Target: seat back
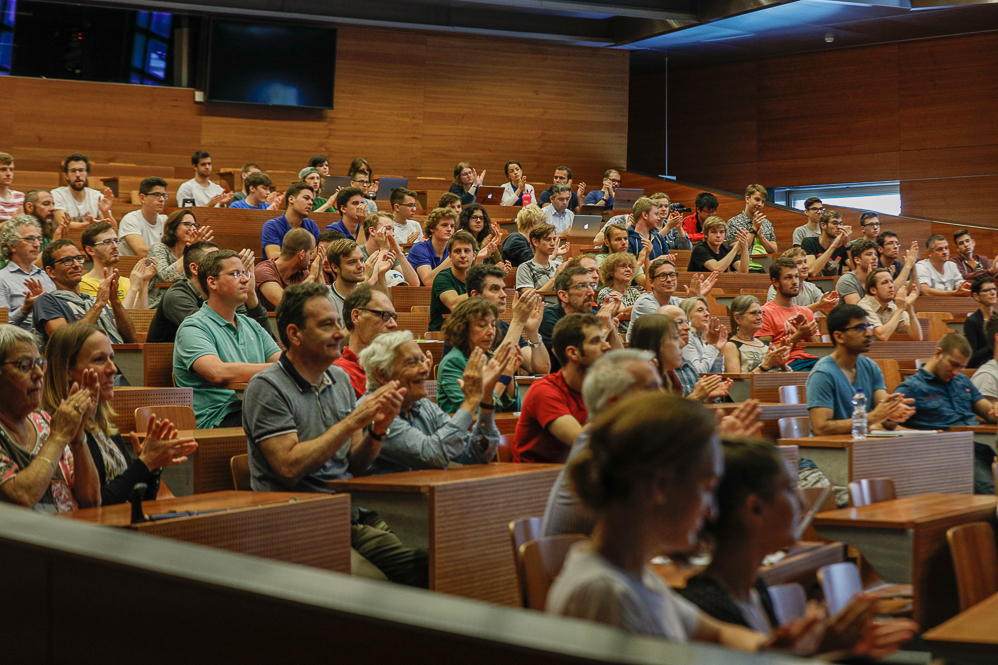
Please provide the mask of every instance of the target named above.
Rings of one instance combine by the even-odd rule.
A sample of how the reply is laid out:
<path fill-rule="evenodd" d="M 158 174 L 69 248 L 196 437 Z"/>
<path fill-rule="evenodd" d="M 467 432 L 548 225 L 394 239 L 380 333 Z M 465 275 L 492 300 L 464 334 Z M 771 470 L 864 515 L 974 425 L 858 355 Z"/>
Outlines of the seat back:
<path fill-rule="evenodd" d="M 530 517 L 511 521 L 509 527 L 512 549 L 521 597 L 521 605 L 526 606 L 527 591 L 526 583 L 520 551 L 521 546 L 540 537 L 542 518 L 538 517 Z"/>
<path fill-rule="evenodd" d="M 780 386 L 779 390 L 780 402 L 786 404 L 801 404 L 801 386 L 793 385 Z"/>
<path fill-rule="evenodd" d="M 781 438 L 805 438 L 811 436 L 810 425 L 810 421 L 808 417 L 790 417 L 779 419 L 778 424 Z"/>
<path fill-rule="evenodd" d="M 896 494 L 893 480 L 889 478 L 868 478 L 852 482 L 849 484 L 852 501 L 854 507 L 864 506 L 883 501 L 890 500 L 896 498 Z"/>
<path fill-rule="evenodd" d="M 988 522 L 975 522 L 952 527 L 946 533 L 953 561 L 962 612 L 988 597 L 998 592 L 998 549 L 996 549 L 995 532 Z"/>
<path fill-rule="evenodd" d="M 497 449 L 497 462 L 507 463 L 511 463 L 513 460 L 511 449 L 512 436 L 508 435 L 500 435 L 499 445 Z"/>
<path fill-rule="evenodd" d="M 883 359 L 873 359 L 882 372 L 886 388 L 891 394 L 902 381 L 899 364 L 897 360 L 885 358 Z"/>
<path fill-rule="evenodd" d="M 826 566 L 819 569 L 817 575 L 823 591 L 829 615 L 833 616 L 850 603 L 855 596 L 863 591 L 862 581 L 856 564 L 851 562 L 843 562 Z"/>
<path fill-rule="evenodd" d="M 798 583 L 789 583 L 767 587 L 777 620 L 781 626 L 785 625 L 804 616 L 807 604 L 806 594 L 803 586 Z"/>
<path fill-rule="evenodd" d="M 247 454 L 233 456 L 230 460 L 230 467 L 233 479 L 234 488 L 238 491 L 251 491 L 250 472 Z"/>
<path fill-rule="evenodd" d="M 444 341 L 444 335 L 442 331 L 426 331 L 424 338 L 427 340 Z"/>
<path fill-rule="evenodd" d="M 524 544 L 519 548 L 524 572 L 526 596 L 526 607 L 540 611 L 544 610 L 548 593 L 554 580 L 560 572 L 569 549 L 575 543 L 587 538 L 579 533 L 539 538 Z"/>
<path fill-rule="evenodd" d="M 169 420 L 178 430 L 196 430 L 196 421 L 193 409 L 189 406 L 179 405 L 158 405 L 135 408 L 135 428 L 137 433 L 145 433 L 151 415 L 155 414 L 157 418 Z"/>

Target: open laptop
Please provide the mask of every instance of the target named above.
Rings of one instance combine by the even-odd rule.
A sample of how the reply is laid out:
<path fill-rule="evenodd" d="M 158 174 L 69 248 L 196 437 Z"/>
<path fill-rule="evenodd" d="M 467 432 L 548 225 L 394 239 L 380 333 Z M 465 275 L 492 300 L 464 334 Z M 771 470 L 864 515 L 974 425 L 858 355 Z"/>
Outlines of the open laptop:
<path fill-rule="evenodd" d="M 644 189 L 617 188 L 614 193 L 614 203 L 613 208 L 616 210 L 627 209 L 631 209 L 636 201 L 644 195 Z"/>
<path fill-rule="evenodd" d="M 377 191 L 376 200 L 389 200 L 391 193 L 395 188 L 408 188 L 408 178 L 380 177 Z"/>
<path fill-rule="evenodd" d="M 505 189 L 501 186 L 483 186 L 478 189 L 476 193 L 476 203 L 483 205 L 501 205 L 502 196 Z"/>
<path fill-rule="evenodd" d="M 569 235 L 573 237 L 588 238 L 593 238 L 598 234 L 604 223 L 602 215 L 584 215 L 580 214 L 574 216 L 572 227 Z"/>
<path fill-rule="evenodd" d="M 321 196 L 327 199 L 335 194 L 336 191 L 340 188 L 345 188 L 350 186 L 350 176 L 328 176 L 323 178 L 323 184 L 321 190 Z"/>

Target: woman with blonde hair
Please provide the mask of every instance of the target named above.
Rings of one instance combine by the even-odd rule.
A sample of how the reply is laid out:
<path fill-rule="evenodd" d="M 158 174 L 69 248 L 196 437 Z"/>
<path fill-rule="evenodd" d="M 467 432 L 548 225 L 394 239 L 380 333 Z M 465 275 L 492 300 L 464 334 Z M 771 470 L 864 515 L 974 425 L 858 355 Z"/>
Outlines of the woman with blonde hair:
<path fill-rule="evenodd" d="M 724 372 L 724 359 L 722 352 L 728 338 L 727 329 L 715 317 L 711 317 L 707 299 L 702 296 L 694 296 L 683 300 L 680 306 L 685 313 L 691 328 L 691 334 L 687 343 L 683 348 L 683 356 L 701 374 L 711 372 Z"/>
<path fill-rule="evenodd" d="M 535 225 L 547 222 L 547 215 L 538 205 L 524 206 L 517 215 L 516 220 L 517 231 L 509 235 L 502 244 L 502 258 L 515 269 L 521 264 L 531 260 L 534 256 L 534 250 L 527 237 L 530 231 Z"/>
<path fill-rule="evenodd" d="M 86 323 L 75 323 L 62 326 L 53 333 L 46 348 L 47 365 L 42 400 L 45 410 L 54 409 L 70 395 L 70 385 L 83 381 L 89 372 L 97 375 L 96 406 L 84 425 L 86 441 L 99 477 L 101 505 L 128 502 L 135 484 L 144 483 L 148 486 L 144 498 L 155 499 L 159 489 L 161 468 L 183 463 L 198 446 L 191 437 L 181 437 L 169 421 L 150 418 L 144 443 L 133 431 L 130 436 L 135 456 L 130 454 L 113 420 L 116 415 L 111 405 L 114 392 L 114 376 L 117 370 L 113 361 L 114 353 L 108 336 L 97 326 Z"/>
<path fill-rule="evenodd" d="M 636 300 L 642 295 L 643 291 L 632 285 L 636 270 L 636 260 L 632 254 L 625 252 L 619 252 L 607 256 L 600 267 L 600 282 L 604 285 L 597 295 L 597 306 L 602 306 L 607 297 L 614 292 L 620 294 L 622 298 L 619 315 L 627 315 L 627 319 L 622 321 L 618 325 L 619 334 L 625 334 L 629 324 L 629 315 Z"/>

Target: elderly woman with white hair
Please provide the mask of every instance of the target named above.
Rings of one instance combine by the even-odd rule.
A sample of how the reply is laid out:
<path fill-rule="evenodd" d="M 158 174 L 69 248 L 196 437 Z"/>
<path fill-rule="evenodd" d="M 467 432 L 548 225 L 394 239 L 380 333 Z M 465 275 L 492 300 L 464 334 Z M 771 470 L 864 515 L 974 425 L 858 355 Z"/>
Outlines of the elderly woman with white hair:
<path fill-rule="evenodd" d="M 493 390 L 512 349 L 509 345 L 500 348 L 490 361 L 477 346 L 471 353 L 460 382 L 465 399 L 453 416 L 449 416 L 433 401 L 429 399 L 425 383 L 429 379 L 431 358 L 421 350 L 409 331 L 395 331 L 378 336 L 359 356 L 359 361 L 366 373 L 368 392 L 361 401 L 387 382 L 396 381 L 406 393 L 399 414 L 386 431 L 378 456 L 368 470 L 369 474 L 384 474 L 418 469 L 445 468 L 453 461 L 463 464 L 488 463 L 495 457 L 500 435 L 494 420 Z M 479 417 L 472 427 L 476 409 Z"/>
<path fill-rule="evenodd" d="M 84 372 L 81 385 L 73 384 L 69 396 L 63 399 L 51 416 L 40 409 L 46 362 L 39 352 L 32 334 L 16 326 L 5 324 L 0 326 L 0 459 L 0 501 L 48 512 L 66 512 L 100 505 L 100 489 L 98 475 L 86 441 L 84 427 L 97 403 L 93 397 L 99 389 L 97 375 L 92 369 Z"/>
<path fill-rule="evenodd" d="M 701 374 L 712 372 L 724 372 L 724 362 L 723 349 L 728 340 L 727 326 L 722 325 L 716 317 L 711 317 L 707 300 L 704 296 L 694 296 L 683 300 L 680 306 L 685 313 L 691 329 L 688 342 L 683 348 L 683 357 Z"/>

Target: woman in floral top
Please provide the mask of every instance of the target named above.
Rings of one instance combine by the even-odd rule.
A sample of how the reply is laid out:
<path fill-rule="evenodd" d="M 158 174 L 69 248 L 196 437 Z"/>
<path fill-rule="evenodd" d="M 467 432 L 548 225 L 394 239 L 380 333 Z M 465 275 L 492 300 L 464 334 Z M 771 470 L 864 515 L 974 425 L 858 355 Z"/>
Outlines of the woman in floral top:
<path fill-rule="evenodd" d="M 48 512 L 63 512 L 100 505 L 100 494 L 98 477 L 84 437 L 83 423 L 88 419 L 96 403 L 92 397 L 98 389 L 96 373 L 89 371 L 83 377 L 82 388 L 76 385 L 51 416 L 40 410 L 45 363 L 30 332 L 4 323 L 0 328 L 0 416 L 0 500 Z"/>
<path fill-rule="evenodd" d="M 619 334 L 626 334 L 629 323 L 630 312 L 635 302 L 643 293 L 640 289 L 632 285 L 636 269 L 636 260 L 632 254 L 625 252 L 619 252 L 609 255 L 600 266 L 600 281 L 604 286 L 597 295 L 597 306 L 601 306 L 611 292 L 616 292 L 622 295 L 622 303 L 619 312 L 621 320 L 618 326 Z"/>

